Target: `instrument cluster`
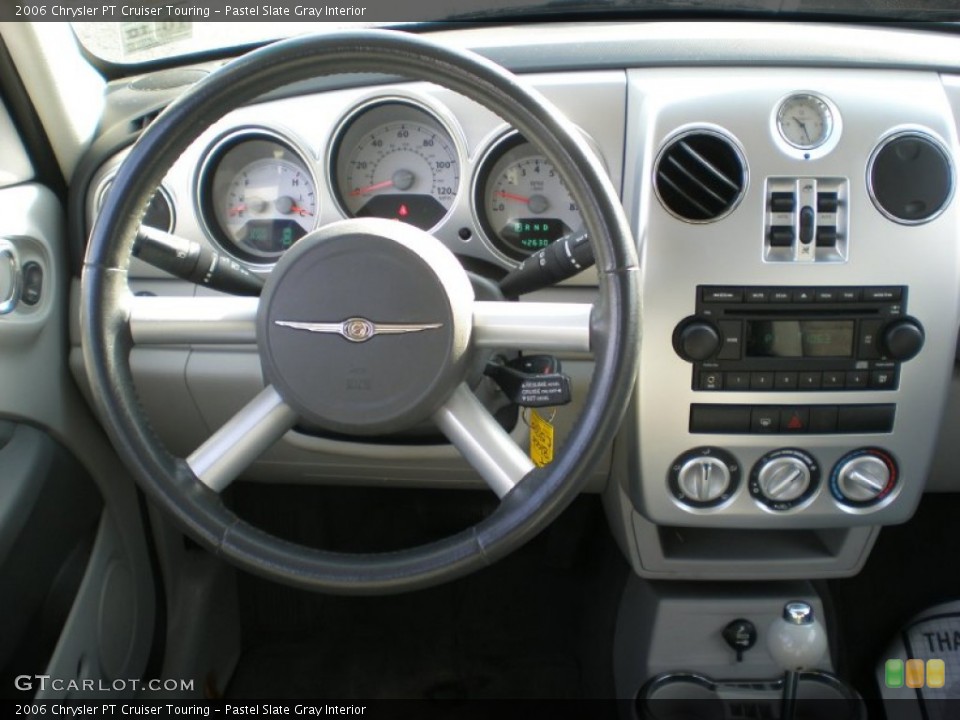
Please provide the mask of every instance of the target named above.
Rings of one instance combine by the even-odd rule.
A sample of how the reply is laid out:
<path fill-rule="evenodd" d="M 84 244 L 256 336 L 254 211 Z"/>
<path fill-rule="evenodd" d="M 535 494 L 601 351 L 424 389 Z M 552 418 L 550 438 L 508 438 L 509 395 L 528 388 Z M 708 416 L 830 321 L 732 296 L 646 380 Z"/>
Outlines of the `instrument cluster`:
<path fill-rule="evenodd" d="M 178 173 L 173 171 L 161 188 L 171 203 L 170 217 L 185 221 L 165 223 L 161 229 L 188 237 L 199 234 L 236 259 L 255 269 L 268 270 L 286 250 L 314 229 L 337 219 L 375 217 L 405 222 L 436 235 L 458 252 L 472 246 L 467 254 L 508 268 L 554 241 L 581 228 L 580 213 L 558 172 L 541 151 L 496 117 L 486 121 L 488 132 L 470 142 L 459 118 L 435 99 L 405 93 L 368 95 L 327 121 L 327 132 L 304 132 L 301 126 L 273 110 L 260 116 L 249 114 L 206 133 Z M 114 173 L 104 168 L 96 194 L 102 196 Z M 184 207 L 187 198 L 193 199 L 193 208 Z"/>

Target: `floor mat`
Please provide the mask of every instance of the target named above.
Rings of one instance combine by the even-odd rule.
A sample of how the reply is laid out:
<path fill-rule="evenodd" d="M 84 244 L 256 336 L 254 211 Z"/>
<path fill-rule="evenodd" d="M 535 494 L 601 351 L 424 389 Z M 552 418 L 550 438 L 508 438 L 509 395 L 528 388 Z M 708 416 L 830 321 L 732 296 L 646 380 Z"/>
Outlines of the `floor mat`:
<path fill-rule="evenodd" d="M 877 666 L 877 682 L 890 720 L 956 720 L 960 711 L 960 600 L 928 609 L 908 623 L 889 646 Z"/>
<path fill-rule="evenodd" d="M 546 532 L 512 556 L 472 576 L 436 588 L 385 598 L 350 598 L 305 593 L 248 576 L 240 577 L 243 653 L 226 695 L 235 698 L 373 699 L 392 698 L 570 698 L 610 694 L 613 624 L 626 567 L 607 531 L 598 497 L 583 497 Z M 375 492 L 290 488 L 283 499 L 274 499 L 278 489 L 253 488 L 234 497 L 235 509 L 263 527 L 282 528 L 293 539 L 339 549 L 384 549 L 405 542 L 422 542 L 471 524 L 490 508 L 488 494 L 455 493 L 453 497 L 414 491 Z"/>
<path fill-rule="evenodd" d="M 829 582 L 825 598 L 832 601 L 831 616 L 837 620 L 837 627 L 830 630 L 835 637 L 840 654 L 837 673 L 853 682 L 858 691 L 870 702 L 871 718 L 883 718 L 882 700 L 875 676 L 876 663 L 887 659 L 888 644 L 912 619 L 928 608 L 960 598 L 960 534 L 957 530 L 956 519 L 960 514 L 960 494 L 934 494 L 924 496 L 915 516 L 906 524 L 884 528 L 863 570 L 855 577 Z"/>

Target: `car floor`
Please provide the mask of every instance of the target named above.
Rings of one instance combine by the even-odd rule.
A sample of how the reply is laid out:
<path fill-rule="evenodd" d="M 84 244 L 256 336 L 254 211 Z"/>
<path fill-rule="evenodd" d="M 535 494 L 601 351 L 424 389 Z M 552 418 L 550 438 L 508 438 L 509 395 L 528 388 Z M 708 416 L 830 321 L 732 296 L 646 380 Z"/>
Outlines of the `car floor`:
<path fill-rule="evenodd" d="M 299 591 L 244 574 L 239 577 L 242 655 L 225 695 L 235 698 L 348 699 L 421 698 L 427 699 L 612 697 L 612 643 L 617 607 L 628 569 L 611 537 L 597 496 L 583 496 L 547 531 L 520 550 L 481 572 L 434 588 L 388 597 L 340 597 Z M 873 670 L 898 630 L 922 609 L 960 598 L 960 578 L 955 559 L 960 557 L 960 535 L 953 520 L 960 516 L 960 494 L 926 495 L 913 519 L 903 525 L 884 528 L 862 572 L 853 578 L 816 583 L 826 603 L 840 673 L 868 700 L 872 717 L 882 717 Z M 322 548 L 363 552 L 392 549 L 429 541 L 473 524 L 493 509 L 496 500 L 484 492 L 329 488 L 249 485 L 234 487 L 233 506 L 245 518 L 280 535 Z"/>
<path fill-rule="evenodd" d="M 314 594 L 287 588 L 244 574 L 239 581 L 243 653 L 225 695 L 234 698 L 368 699 L 401 698 L 437 699 L 610 697 L 612 693 L 612 644 L 617 605 L 627 569 L 607 529 L 598 497 L 581 496 L 551 528 L 520 550 L 481 572 L 434 588 L 386 597 L 344 597 Z M 236 488 L 233 505 L 241 516 L 281 535 L 320 547 L 361 552 L 392 549 L 428 541 L 471 525 L 493 509 L 495 501 L 488 492 L 348 489 L 248 486 Z"/>
<path fill-rule="evenodd" d="M 836 622 L 835 633 L 841 661 L 840 672 L 849 679 L 868 702 L 871 718 L 880 717 L 879 692 L 875 677 L 876 664 L 886 659 L 885 652 L 901 628 L 923 610 L 945 602 L 960 599 L 960 534 L 956 521 L 960 514 L 960 494 L 925 494 L 916 514 L 904 525 L 884 527 L 864 568 L 856 577 L 828 582 L 828 595 Z"/>

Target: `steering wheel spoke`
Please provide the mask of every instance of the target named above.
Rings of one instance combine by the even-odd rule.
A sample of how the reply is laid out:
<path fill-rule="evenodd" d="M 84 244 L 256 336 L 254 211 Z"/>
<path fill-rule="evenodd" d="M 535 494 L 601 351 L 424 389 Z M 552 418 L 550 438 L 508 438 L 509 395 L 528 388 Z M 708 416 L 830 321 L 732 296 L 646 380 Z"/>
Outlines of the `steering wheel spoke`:
<path fill-rule="evenodd" d="M 259 302 L 257 297 L 220 296 L 200 297 L 167 297 L 135 296 L 129 299 L 129 324 L 134 343 L 142 345 L 159 344 L 252 344 L 256 342 L 255 325 Z"/>
<path fill-rule="evenodd" d="M 433 415 L 434 422 L 496 494 L 502 498 L 534 467 L 532 462 L 474 395 L 466 384 L 460 384 L 447 402 Z"/>
<path fill-rule="evenodd" d="M 500 348 L 509 347 L 535 351 L 548 351 L 589 352 L 591 348 L 591 316 L 594 306 L 584 303 L 504 302 L 477 301 L 473 307 L 474 346 L 482 348 Z"/>
<path fill-rule="evenodd" d="M 283 400 L 272 386 L 268 386 L 211 436 L 187 458 L 187 463 L 196 475 L 206 486 L 218 492 L 224 489 L 265 451 L 297 423 L 297 414 Z"/>

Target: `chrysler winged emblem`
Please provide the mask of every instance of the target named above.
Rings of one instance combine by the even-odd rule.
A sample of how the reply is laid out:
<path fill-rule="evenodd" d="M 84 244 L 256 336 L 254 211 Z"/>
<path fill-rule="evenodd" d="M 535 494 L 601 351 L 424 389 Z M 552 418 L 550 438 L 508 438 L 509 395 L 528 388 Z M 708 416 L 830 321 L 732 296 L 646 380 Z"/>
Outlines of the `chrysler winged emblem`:
<path fill-rule="evenodd" d="M 421 323 L 417 324 L 389 323 L 375 323 L 365 318 L 355 317 L 339 322 L 328 323 L 287 321 L 274 321 L 274 325 L 316 333 L 338 334 L 349 341 L 357 343 L 365 342 L 377 335 L 392 335 L 412 333 L 441 328 L 442 323 Z"/>

